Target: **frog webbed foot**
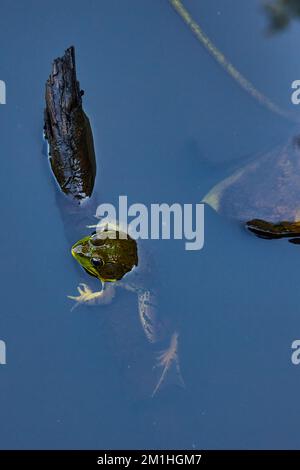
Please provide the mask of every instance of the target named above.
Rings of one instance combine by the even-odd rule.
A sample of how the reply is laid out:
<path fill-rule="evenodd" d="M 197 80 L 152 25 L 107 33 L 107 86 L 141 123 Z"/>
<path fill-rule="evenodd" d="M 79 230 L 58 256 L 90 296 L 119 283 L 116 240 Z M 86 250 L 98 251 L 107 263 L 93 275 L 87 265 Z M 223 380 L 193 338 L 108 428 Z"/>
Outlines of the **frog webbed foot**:
<path fill-rule="evenodd" d="M 101 291 L 93 291 L 88 285 L 84 283 L 80 283 L 77 289 L 80 295 L 74 296 L 66 296 L 70 299 L 76 301 L 71 310 L 73 310 L 80 304 L 94 305 L 99 304 L 107 304 L 111 302 L 115 294 L 115 289 L 113 285 L 105 286 L 103 282 Z"/>
<path fill-rule="evenodd" d="M 172 370 L 173 372 L 173 378 L 172 382 L 182 387 L 186 387 L 181 373 L 178 355 L 178 333 L 174 332 L 172 335 L 169 347 L 158 354 L 157 359 L 157 363 L 154 368 L 161 368 L 162 370 L 161 374 L 151 396 L 154 397 L 163 384 L 166 380 L 167 376 L 169 376 Z"/>

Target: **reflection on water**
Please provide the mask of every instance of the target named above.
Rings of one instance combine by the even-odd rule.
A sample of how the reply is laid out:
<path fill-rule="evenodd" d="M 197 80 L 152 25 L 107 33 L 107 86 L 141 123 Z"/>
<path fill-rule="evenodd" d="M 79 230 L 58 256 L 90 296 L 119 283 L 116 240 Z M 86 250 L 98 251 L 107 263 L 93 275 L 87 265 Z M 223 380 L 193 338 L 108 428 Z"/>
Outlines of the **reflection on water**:
<path fill-rule="evenodd" d="M 296 246 L 278 241 L 265 242 L 250 235 L 239 222 L 220 217 L 208 205 L 205 212 L 205 247 L 199 252 L 185 252 L 180 241 L 149 240 L 144 242 L 152 273 L 149 280 L 159 289 L 159 303 L 164 315 L 176 325 L 180 335 L 179 352 L 186 389 L 167 387 L 152 400 L 144 391 L 152 389 L 152 351 L 147 348 L 137 317 L 136 296 L 123 290 L 108 307 L 91 310 L 84 306 L 72 312 L 66 295 L 86 276 L 72 260 L 69 246 L 86 234 L 84 222 L 74 224 L 67 216 L 61 217 L 47 162 L 40 149 L 44 102 L 43 87 L 52 59 L 72 43 L 76 45 L 80 83 L 87 92 L 84 104 L 93 128 L 98 171 L 95 183 L 95 204 L 107 202 L 117 205 L 119 195 L 126 194 L 130 203 L 138 201 L 147 205 L 159 202 L 197 203 L 216 184 L 258 154 L 267 155 L 266 173 L 271 166 L 273 148 L 280 146 L 273 160 L 280 163 L 284 142 L 297 133 L 288 121 L 261 107 L 228 76 L 196 40 L 167 2 L 127 1 L 112 0 L 86 1 L 83 15 L 79 0 L 53 1 L 51 11 L 36 0 L 29 2 L 1 2 L 0 41 L 9 48 L 0 61 L 10 99 L 0 108 L 3 175 L 1 190 L 3 228 L 1 236 L 3 274 L 0 337 L 7 344 L 8 364 L 0 369 L 1 447 L 6 448 L 281 448 L 298 447 L 299 371 L 290 361 L 290 346 L 300 333 L 298 272 L 300 263 Z M 214 0 L 199 2 L 185 0 L 184 6 L 241 73 L 282 108 L 296 112 L 290 101 L 290 83 L 297 78 L 299 32 L 292 28 L 274 38 L 264 37 L 265 20 L 260 1 Z M 283 161 L 296 168 L 296 150 Z M 296 170 L 294 179 L 286 179 L 295 192 L 285 194 L 296 197 Z"/>
<path fill-rule="evenodd" d="M 283 30 L 288 26 L 293 19 L 300 19 L 300 0 L 269 0 L 264 6 L 265 11 L 268 16 L 269 20 L 269 30 L 273 33 Z"/>
<path fill-rule="evenodd" d="M 236 169 L 234 173 L 223 180 L 210 190 L 204 198 L 204 202 L 208 203 L 215 210 L 220 213 L 243 222 L 253 219 L 263 219 L 273 223 L 284 221 L 294 222 L 299 220 L 300 182 L 300 154 L 297 140 L 293 139 L 286 144 L 266 154 L 257 157 L 249 163 L 241 168 Z"/>
<path fill-rule="evenodd" d="M 286 118 L 293 118 L 290 115 L 275 104 L 267 97 L 255 88 L 253 84 L 239 72 L 236 68 L 214 44 L 204 32 L 198 23 L 193 18 L 180 0 L 170 0 L 170 3 L 178 13 L 199 41 L 208 51 L 214 58 L 236 82 L 241 88 L 252 96 L 256 100 L 272 112 Z"/>

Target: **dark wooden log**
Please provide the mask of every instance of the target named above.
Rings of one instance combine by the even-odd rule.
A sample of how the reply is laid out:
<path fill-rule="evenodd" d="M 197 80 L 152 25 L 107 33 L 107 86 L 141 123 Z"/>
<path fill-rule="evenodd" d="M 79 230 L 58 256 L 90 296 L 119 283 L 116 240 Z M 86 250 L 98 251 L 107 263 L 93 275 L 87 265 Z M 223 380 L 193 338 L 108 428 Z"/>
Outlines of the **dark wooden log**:
<path fill-rule="evenodd" d="M 275 239 L 295 237 L 300 237 L 300 223 L 298 222 L 283 221 L 276 223 L 269 222 L 261 219 L 254 219 L 247 222 L 246 225 L 247 228 L 256 235 L 261 238 L 270 239 Z"/>
<path fill-rule="evenodd" d="M 82 92 L 76 76 L 75 53 L 73 46 L 66 50 L 64 56 L 54 60 L 51 73 L 46 83 L 46 91 L 45 95 L 46 103 L 44 132 L 49 144 L 49 152 L 51 167 L 55 177 L 62 191 L 74 200 L 79 201 L 91 196 L 94 185 L 96 170 L 95 156 L 92 132 L 89 120 L 82 108 Z"/>

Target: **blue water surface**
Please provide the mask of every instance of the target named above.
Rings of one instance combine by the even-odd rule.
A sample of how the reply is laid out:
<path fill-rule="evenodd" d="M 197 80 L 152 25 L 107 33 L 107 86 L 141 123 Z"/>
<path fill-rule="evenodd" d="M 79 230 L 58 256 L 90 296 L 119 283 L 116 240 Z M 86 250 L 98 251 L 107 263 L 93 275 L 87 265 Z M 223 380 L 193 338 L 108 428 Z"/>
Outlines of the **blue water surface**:
<path fill-rule="evenodd" d="M 270 150 L 296 133 L 298 127 L 264 109 L 226 74 L 195 38 L 166 0 L 89 0 L 17 1 L 2 0 L 0 22 L 0 78 L 7 84 L 7 104 L 0 106 L 1 177 L 1 297 L 0 336 L 7 344 L 7 364 L 0 367 L 0 448 L 5 449 L 52 449 L 181 448 L 187 449 L 242 448 L 299 448 L 298 432 L 300 369 L 291 362 L 291 342 L 300 337 L 299 278 L 300 250 L 287 242 L 268 242 L 251 237 L 238 222 L 227 220 L 205 207 L 205 245 L 202 251 L 185 251 L 183 241 L 145 241 L 143 245 L 153 263 L 152 276 L 161 289 L 161 309 L 177 326 L 180 336 L 180 360 L 186 388 L 164 387 L 153 400 L 147 377 L 154 372 L 146 359 L 131 373 L 140 332 L 135 298 L 122 291 L 109 307 L 79 307 L 72 312 L 68 294 L 74 294 L 79 280 L 87 279 L 69 254 L 73 227 L 66 227 L 45 154 L 42 134 L 45 84 L 53 60 L 72 44 L 76 47 L 78 79 L 85 92 L 84 105 L 92 125 L 97 157 L 96 202 L 117 203 L 119 195 L 128 195 L 128 203 L 199 203 L 210 187 L 251 156 Z M 292 80 L 299 79 L 299 25 L 296 21 L 284 32 L 271 37 L 266 34 L 267 23 L 260 0 L 245 3 L 238 0 L 185 0 L 184 4 L 218 47 L 255 86 L 286 110 L 298 112 L 290 100 Z"/>

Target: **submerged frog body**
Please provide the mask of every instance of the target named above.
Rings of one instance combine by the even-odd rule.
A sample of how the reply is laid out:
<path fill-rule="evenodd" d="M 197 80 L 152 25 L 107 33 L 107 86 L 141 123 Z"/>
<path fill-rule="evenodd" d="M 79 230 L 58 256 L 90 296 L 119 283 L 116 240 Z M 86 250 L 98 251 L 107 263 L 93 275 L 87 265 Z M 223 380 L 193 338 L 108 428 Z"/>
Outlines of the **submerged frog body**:
<path fill-rule="evenodd" d="M 158 314 L 155 293 L 143 287 L 141 283 L 130 282 L 130 274 L 138 265 L 138 252 L 136 240 L 132 239 L 128 234 L 120 230 L 117 225 L 113 224 L 83 238 L 73 245 L 71 251 L 73 256 L 86 272 L 100 280 L 102 287 L 99 291 L 93 292 L 87 284 L 80 284 L 78 288 L 79 296 L 67 296 L 76 302 L 73 308 L 80 304 L 109 304 L 113 299 L 116 292 L 116 287 L 121 287 L 135 294 L 137 298 L 139 317 L 142 328 L 148 341 L 155 344 L 163 344 L 167 338 L 169 345 L 166 350 L 158 350 L 157 367 L 161 367 L 161 373 L 152 395 L 156 394 L 171 369 L 175 369 L 176 381 L 179 385 L 184 385 L 180 370 L 178 355 L 178 334 L 175 330 L 170 332 Z"/>

